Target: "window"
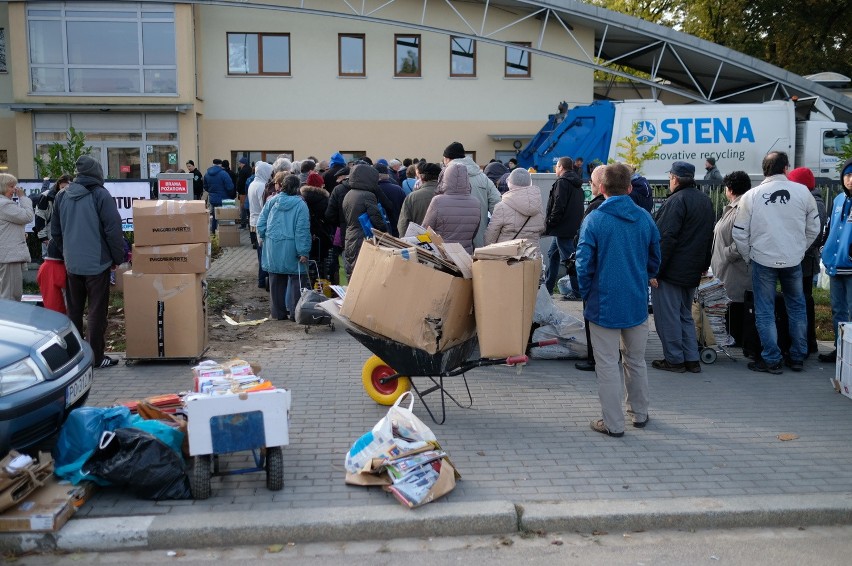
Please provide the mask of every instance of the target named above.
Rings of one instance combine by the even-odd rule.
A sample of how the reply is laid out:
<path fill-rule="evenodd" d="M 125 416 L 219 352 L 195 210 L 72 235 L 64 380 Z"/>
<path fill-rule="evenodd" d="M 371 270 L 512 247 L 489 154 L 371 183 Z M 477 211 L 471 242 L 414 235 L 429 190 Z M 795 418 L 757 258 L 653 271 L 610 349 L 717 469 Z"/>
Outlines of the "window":
<path fill-rule="evenodd" d="M 421 77 L 420 47 L 420 35 L 401 35 L 395 34 L 394 38 L 395 42 L 395 77 Z"/>
<path fill-rule="evenodd" d="M 31 3 L 27 9 L 27 22 L 31 93 L 106 94 L 177 94 L 176 51 L 174 9 L 172 5 L 141 3 Z"/>
<path fill-rule="evenodd" d="M 228 75 L 265 75 L 290 76 L 290 35 L 285 33 L 227 33 L 228 51 Z"/>
<path fill-rule="evenodd" d="M 450 36 L 450 77 L 476 77 L 476 42 L 472 39 L 453 36 Z"/>
<path fill-rule="evenodd" d="M 243 157 L 247 158 L 250 164 L 260 162 L 266 162 L 270 164 L 274 164 L 275 160 L 281 155 L 292 161 L 294 154 L 293 150 L 239 150 L 231 152 L 230 163 L 239 165 L 239 159 Z"/>
<path fill-rule="evenodd" d="M 367 155 L 366 150 L 342 150 L 340 152 L 344 159 L 346 163 L 357 160 Z"/>
<path fill-rule="evenodd" d="M 505 77 L 510 78 L 527 78 L 531 77 L 531 64 L 529 51 L 521 48 L 525 47 L 527 48 L 531 47 L 531 43 L 527 42 L 516 42 L 517 47 L 506 47 L 505 52 Z"/>
<path fill-rule="evenodd" d="M 365 70 L 365 34 L 339 34 L 339 76 L 350 77 L 363 77 L 366 75 Z"/>

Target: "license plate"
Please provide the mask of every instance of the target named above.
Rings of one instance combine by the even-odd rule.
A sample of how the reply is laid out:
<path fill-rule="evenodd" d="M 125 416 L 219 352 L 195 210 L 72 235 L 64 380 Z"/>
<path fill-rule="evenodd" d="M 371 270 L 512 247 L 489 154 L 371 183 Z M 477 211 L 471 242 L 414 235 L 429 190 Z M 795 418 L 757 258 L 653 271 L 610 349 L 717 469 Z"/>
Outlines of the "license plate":
<path fill-rule="evenodd" d="M 93 371 L 90 366 L 82 376 L 72 383 L 66 388 L 66 407 L 70 406 L 82 397 L 91 386 L 93 381 Z"/>

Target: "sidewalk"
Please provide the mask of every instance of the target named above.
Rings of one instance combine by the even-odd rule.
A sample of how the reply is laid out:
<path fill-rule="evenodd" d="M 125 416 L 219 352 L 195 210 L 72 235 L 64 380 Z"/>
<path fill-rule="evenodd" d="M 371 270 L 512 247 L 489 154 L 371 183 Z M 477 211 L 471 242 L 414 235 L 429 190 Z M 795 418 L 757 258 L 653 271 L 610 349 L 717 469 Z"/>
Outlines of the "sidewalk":
<path fill-rule="evenodd" d="M 419 510 L 406 510 L 381 489 L 345 486 L 343 456 L 355 439 L 372 427 L 387 411 L 368 398 L 361 385 L 361 366 L 371 353 L 343 331 L 320 327 L 251 355 L 274 385 L 292 390 L 290 445 L 284 449 L 285 487 L 280 493 L 266 490 L 264 473 L 212 479 L 212 497 L 204 501 L 141 501 L 116 489 L 100 489 L 57 536 L 1 537 L 0 548 L 51 547 L 74 550 L 107 546 L 160 548 L 276 542 L 502 533 L 523 529 L 575 531 L 826 524 L 852 521 L 852 400 L 835 393 L 828 381 L 835 368 L 810 359 L 802 373 L 760 374 L 749 371 L 738 349 L 736 362 L 721 356 L 699 374 L 676 374 L 650 369 L 650 360 L 661 357 L 660 341 L 652 331 L 647 352 L 651 390 L 651 422 L 646 429 L 628 428 L 623 438 L 611 438 L 589 430 L 589 422 L 600 414 L 594 374 L 575 371 L 573 361 L 532 360 L 521 370 L 500 366 L 471 370 L 466 377 L 475 402 L 471 410 L 448 405 L 446 424 L 431 427 L 463 477 L 453 493 Z M 118 400 L 185 390 L 192 380 L 186 363 L 140 363 L 98 371 L 88 403 L 105 407 Z M 209 277 L 242 277 L 251 284 L 256 262 L 254 249 L 246 245 L 229 249 L 213 265 Z M 251 454 L 222 457 L 224 467 L 247 466 Z M 462 379 L 448 378 L 450 391 L 465 394 Z M 286 322 L 265 322 L 256 332 L 265 333 Z M 428 423 L 428 417 L 418 399 L 414 410 Z M 799 435 L 794 441 L 779 441 L 782 432 Z M 580 303 L 560 303 L 578 312 Z M 236 342 L 233 356 L 242 355 Z"/>

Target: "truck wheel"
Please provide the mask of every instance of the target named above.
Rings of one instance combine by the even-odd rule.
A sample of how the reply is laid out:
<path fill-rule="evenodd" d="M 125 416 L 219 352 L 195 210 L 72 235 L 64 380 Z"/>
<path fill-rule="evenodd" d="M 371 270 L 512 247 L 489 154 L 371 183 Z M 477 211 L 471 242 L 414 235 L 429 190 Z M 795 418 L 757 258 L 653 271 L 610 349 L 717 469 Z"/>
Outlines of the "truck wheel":
<path fill-rule="evenodd" d="M 193 457 L 193 465 L 192 474 L 190 477 L 190 487 L 194 499 L 199 500 L 205 500 L 209 498 L 211 493 L 210 479 L 211 477 L 211 457 L 207 455 Z"/>
<path fill-rule="evenodd" d="M 381 379 L 395 374 L 396 372 L 382 361 L 378 356 L 372 355 L 365 363 L 362 370 L 362 383 L 367 393 L 373 400 L 379 404 L 388 406 L 393 405 L 397 398 L 405 392 L 410 390 L 411 386 L 410 381 L 408 377 L 400 376 L 393 380 L 385 383 L 380 382 Z"/>
<path fill-rule="evenodd" d="M 266 480 L 267 488 L 272 491 L 280 491 L 283 487 L 283 453 L 281 447 L 268 447 L 266 450 Z"/>

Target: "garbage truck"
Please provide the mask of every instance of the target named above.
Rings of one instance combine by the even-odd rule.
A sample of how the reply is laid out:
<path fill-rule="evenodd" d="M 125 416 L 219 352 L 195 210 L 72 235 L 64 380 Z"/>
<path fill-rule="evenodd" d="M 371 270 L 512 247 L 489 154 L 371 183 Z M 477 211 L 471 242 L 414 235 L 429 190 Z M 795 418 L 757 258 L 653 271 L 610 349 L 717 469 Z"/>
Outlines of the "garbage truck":
<path fill-rule="evenodd" d="M 787 152 L 794 167 L 809 167 L 816 177 L 837 178 L 841 147 L 850 140 L 848 125 L 835 120 L 832 112 L 820 98 L 814 98 L 783 100 L 749 104 L 698 104 L 668 105 L 651 100 L 597 101 L 591 104 L 568 109 L 566 103 L 561 103 L 557 114 L 550 115 L 547 123 L 518 154 L 518 165 L 540 172 L 552 172 L 559 156 L 582 157 L 587 165 L 593 162 L 625 161 L 625 149 L 617 144 L 633 137 L 640 154 L 651 152 L 650 157 L 640 164 L 640 172 L 649 179 L 665 179 L 673 161 L 686 161 L 696 166 L 696 178 L 702 179 L 706 158 L 713 158 L 723 175 L 741 169 L 755 179 L 763 178 L 761 163 L 764 156 L 773 151 Z"/>

